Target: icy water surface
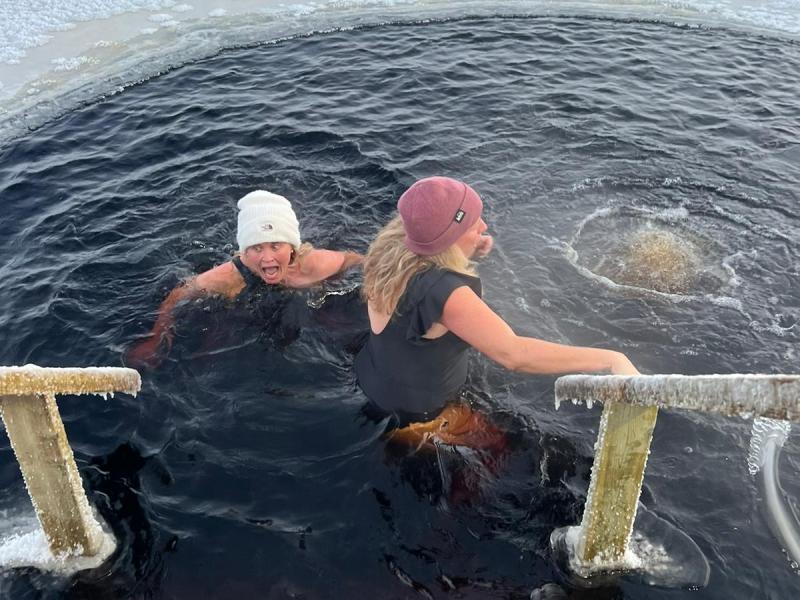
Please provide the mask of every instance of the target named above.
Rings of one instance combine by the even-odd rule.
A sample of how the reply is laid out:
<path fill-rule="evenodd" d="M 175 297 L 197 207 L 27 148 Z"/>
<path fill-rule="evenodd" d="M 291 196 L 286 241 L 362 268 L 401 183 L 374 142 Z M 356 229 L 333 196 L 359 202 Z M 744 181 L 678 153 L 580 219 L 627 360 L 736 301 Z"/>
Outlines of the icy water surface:
<path fill-rule="evenodd" d="M 475 19 L 390 25 L 315 35 L 233 50 L 193 63 L 66 115 L 0 148 L 0 259 L 3 289 L 0 299 L 1 363 L 52 366 L 120 365 L 122 351 L 150 328 L 155 306 L 177 281 L 229 258 L 235 236 L 235 201 L 256 186 L 284 194 L 294 201 L 304 237 L 319 246 L 364 250 L 405 187 L 421 176 L 446 174 L 468 180 L 482 195 L 497 248 L 481 268 L 487 300 L 521 333 L 574 343 L 622 348 L 648 373 L 797 372 L 800 326 L 797 86 L 800 58 L 796 43 L 717 29 L 683 28 L 648 22 L 548 17 Z M 317 291 L 242 306 L 203 300 L 181 310 L 175 347 L 160 369 L 146 372 L 139 398 L 63 398 L 60 408 L 92 501 L 115 529 L 121 549 L 104 567 L 64 580 L 21 569 L 0 574 L 0 598 L 525 598 L 543 584 L 556 581 L 570 598 L 793 598 L 800 582 L 762 520 L 754 479 L 746 472 L 750 422 L 677 412 L 660 414 L 645 482 L 644 504 L 693 537 L 712 565 L 710 584 L 702 591 L 660 590 L 629 581 L 587 592 L 571 587 L 551 561 L 547 540 L 552 529 L 580 521 L 600 408 L 553 407 L 553 378 L 513 375 L 475 356 L 469 397 L 509 433 L 509 450 L 491 463 L 463 450 L 401 457 L 387 449 L 354 384 L 350 361 L 366 325 L 353 276 Z M 5 536 L 32 526 L 32 514 L 7 438 L 0 439 L 0 502 Z M 692 272 L 666 288 L 627 269 L 644 238 L 692 251 L 678 262 Z M 790 436 L 783 453 L 782 484 L 793 498 L 800 492 L 798 441 Z"/>

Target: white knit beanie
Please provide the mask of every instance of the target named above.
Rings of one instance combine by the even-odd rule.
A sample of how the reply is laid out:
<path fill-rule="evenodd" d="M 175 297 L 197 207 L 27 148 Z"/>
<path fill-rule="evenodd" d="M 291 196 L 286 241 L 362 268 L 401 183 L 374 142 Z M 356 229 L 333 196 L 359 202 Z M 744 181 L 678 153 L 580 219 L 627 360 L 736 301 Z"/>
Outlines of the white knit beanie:
<path fill-rule="evenodd" d="M 247 247 L 262 243 L 277 242 L 285 242 L 291 244 L 296 250 L 301 244 L 298 221 L 290 203 L 285 197 L 263 190 L 257 190 L 249 193 L 240 199 L 237 204 L 239 209 L 237 233 L 237 240 L 240 251 L 244 251 Z"/>

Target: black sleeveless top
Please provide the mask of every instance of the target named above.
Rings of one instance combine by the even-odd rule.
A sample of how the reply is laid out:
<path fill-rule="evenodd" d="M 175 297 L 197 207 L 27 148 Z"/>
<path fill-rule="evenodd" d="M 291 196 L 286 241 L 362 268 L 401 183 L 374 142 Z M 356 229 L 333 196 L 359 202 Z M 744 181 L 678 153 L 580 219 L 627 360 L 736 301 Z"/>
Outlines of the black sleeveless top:
<path fill-rule="evenodd" d="M 428 339 L 423 337 L 433 324 L 440 320 L 445 303 L 455 289 L 466 285 L 481 296 L 481 279 L 442 269 L 432 268 L 412 276 L 398 305 L 398 309 L 380 334 L 370 333 L 367 342 L 355 359 L 355 369 L 359 385 L 370 400 L 387 412 L 412 414 L 428 417 L 441 410 L 447 402 L 453 399 L 466 381 L 469 345 L 450 331 L 438 338 Z"/>
<path fill-rule="evenodd" d="M 266 283 L 242 263 L 240 256 L 233 256 L 232 261 L 231 261 L 244 280 L 245 284 L 245 291 L 259 286 Z"/>
<path fill-rule="evenodd" d="M 229 311 L 226 317 L 229 327 L 232 327 L 238 313 L 243 322 L 240 331 L 255 326 L 262 332 L 260 337 L 270 340 L 273 345 L 283 347 L 296 340 L 306 317 L 306 298 L 304 294 L 280 285 L 269 285 L 243 264 L 239 256 L 234 256 L 232 262 L 244 280 L 245 286 L 232 302 L 233 314 Z"/>

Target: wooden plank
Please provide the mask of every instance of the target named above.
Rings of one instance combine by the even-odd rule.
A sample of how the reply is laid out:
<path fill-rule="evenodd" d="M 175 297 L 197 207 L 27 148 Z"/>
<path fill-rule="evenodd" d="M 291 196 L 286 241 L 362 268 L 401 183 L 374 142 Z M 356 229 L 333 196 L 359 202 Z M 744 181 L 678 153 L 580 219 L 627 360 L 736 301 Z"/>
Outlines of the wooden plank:
<path fill-rule="evenodd" d="M 792 374 L 771 375 L 765 374 L 730 374 L 726 375 L 637 375 L 633 376 L 613 375 L 570 375 L 559 378 L 555 384 L 556 404 L 566 400 L 583 401 L 616 402 L 641 406 L 651 406 L 687 409 L 751 418 L 757 416 L 785 420 L 800 421 L 800 375 Z"/>
<path fill-rule="evenodd" d="M 800 420 L 800 375 L 752 375 L 732 374 L 691 376 L 677 375 L 568 375 L 556 380 L 556 403 L 570 400 L 590 403 L 597 401 L 604 403 L 587 501 L 576 547 L 577 559 L 587 571 L 625 568 L 625 554 L 630 540 L 658 407 L 698 410 L 745 417 L 764 416 L 781 419 Z"/>
<path fill-rule="evenodd" d="M 0 396 L 41 394 L 39 393 L 64 394 L 112 394 L 117 391 L 135 395 L 140 389 L 142 381 L 137 371 L 128 368 L 110 367 L 64 368 L 47 368 L 34 365 L 27 365 L 22 367 L 0 367 Z"/>
<path fill-rule="evenodd" d="M 119 391 L 135 395 L 141 387 L 140 375 L 133 369 L 109 367 L 69 368 L 43 368 L 32 364 L 21 367 L 0 367 L 0 413 L 19 464 L 36 513 L 54 556 L 72 555 L 95 556 L 103 544 L 104 535 L 90 508 L 54 397 L 54 393 L 87 394 L 112 394 Z"/>
<path fill-rule="evenodd" d="M 51 552 L 56 556 L 65 554 L 92 556 L 98 551 L 102 542 L 102 529 L 92 515 L 53 394 L 37 394 L 26 396 L 0 396 L 0 412 L 37 515 L 50 545 Z"/>
<path fill-rule="evenodd" d="M 579 561 L 590 568 L 609 569 L 623 567 L 625 554 L 631 535 L 652 437 L 658 411 L 658 407 L 644 407 L 608 402 L 604 407 L 596 444 L 589 491 L 580 530 L 577 551 Z"/>

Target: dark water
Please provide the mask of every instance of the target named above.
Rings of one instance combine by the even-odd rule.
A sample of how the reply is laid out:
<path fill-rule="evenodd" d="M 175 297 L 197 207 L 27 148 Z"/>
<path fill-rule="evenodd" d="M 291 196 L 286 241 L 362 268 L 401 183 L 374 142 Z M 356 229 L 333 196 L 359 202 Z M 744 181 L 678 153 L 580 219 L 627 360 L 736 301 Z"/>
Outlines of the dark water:
<path fill-rule="evenodd" d="M 235 236 L 235 201 L 258 186 L 289 196 L 300 216 L 302 236 L 318 246 L 364 250 L 405 187 L 419 177 L 442 173 L 468 180 L 483 195 L 497 250 L 481 267 L 487 299 L 519 332 L 567 342 L 623 348 L 646 373 L 797 372 L 800 310 L 800 220 L 797 216 L 800 152 L 797 101 L 800 53 L 793 43 L 729 32 L 606 20 L 547 18 L 470 20 L 400 25 L 331 33 L 236 50 L 183 67 L 69 114 L 0 149 L 0 308 L 0 363 L 52 366 L 120 365 L 123 350 L 150 328 L 155 307 L 177 281 L 229 258 Z M 766 527 L 746 461 L 750 422 L 679 412 L 661 412 L 655 434 L 642 500 L 652 511 L 691 535 L 711 562 L 711 579 L 704 591 L 656 590 L 631 581 L 585 592 L 566 583 L 551 559 L 547 540 L 552 529 L 580 521 L 600 409 L 553 408 L 552 378 L 509 374 L 480 356 L 472 360 L 472 400 L 509 432 L 509 451 L 493 463 L 462 450 L 398 457 L 381 441 L 381 426 L 365 418 L 350 366 L 364 318 L 352 277 L 289 300 L 285 319 L 257 318 L 243 308 L 202 301 L 181 310 L 175 347 L 161 368 L 143 373 L 144 387 L 137 399 L 62 398 L 59 405 L 91 499 L 113 527 L 121 547 L 105 566 L 64 581 L 23 569 L 0 574 L 0 596 L 10 598 L 524 598 L 548 581 L 561 584 L 569 598 L 795 598 L 800 582 Z M 625 236 L 643 227 L 670 231 L 698 247 L 701 275 L 681 294 L 660 294 L 609 279 Z M 32 514 L 6 436 L 0 438 L 0 508 L 9 519 Z M 800 451 L 795 434 L 784 451 L 782 482 L 791 497 L 800 494 Z"/>

